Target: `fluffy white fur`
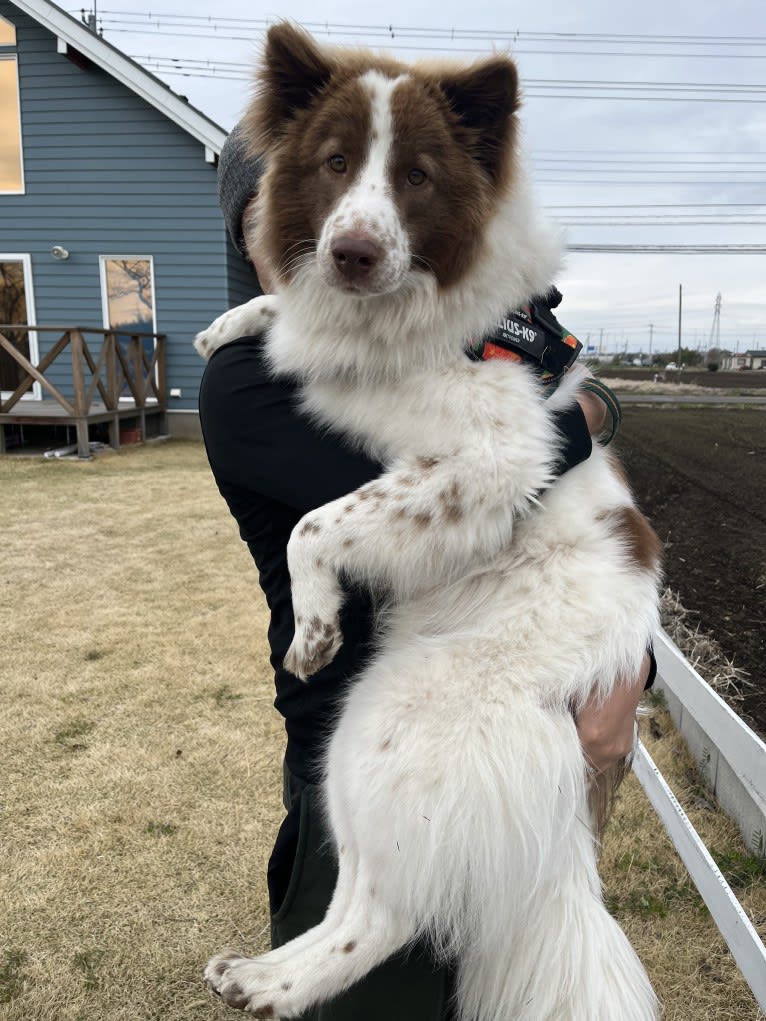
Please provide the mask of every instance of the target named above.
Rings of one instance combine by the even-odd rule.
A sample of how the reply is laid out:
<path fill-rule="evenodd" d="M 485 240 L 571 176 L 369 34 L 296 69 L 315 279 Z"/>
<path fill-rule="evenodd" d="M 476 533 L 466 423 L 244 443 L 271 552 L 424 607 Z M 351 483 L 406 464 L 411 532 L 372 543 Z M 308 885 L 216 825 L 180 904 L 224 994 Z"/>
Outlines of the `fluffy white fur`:
<path fill-rule="evenodd" d="M 578 382 L 572 375 L 549 402 L 525 367 L 505 362 L 473 363 L 463 353 L 467 338 L 482 334 L 507 310 L 546 288 L 559 266 L 559 238 L 539 217 L 524 178 L 518 174 L 487 230 L 483 251 L 465 280 L 442 292 L 429 274 L 406 269 L 395 291 L 357 297 L 329 284 L 321 249 L 277 295 L 226 314 L 197 340 L 203 352 L 263 325 L 261 316 L 279 310 L 265 340 L 273 370 L 302 379 L 305 409 L 320 422 L 339 428 L 387 465 L 382 478 L 305 516 L 288 543 L 297 631 L 286 661 L 293 673 L 306 678 L 333 656 L 343 639 L 338 628 L 339 572 L 391 593 L 377 656 L 352 686 L 328 751 L 324 793 L 341 872 L 325 921 L 288 945 L 255 959 L 223 954 L 209 963 L 205 978 L 229 1003 L 261 1016 L 292 1018 L 319 1000 L 332 998 L 404 945 L 426 935 L 440 954 L 458 960 L 461 1021 L 652 1021 L 657 1004 L 641 963 L 602 902 L 588 805 L 586 769 L 571 710 L 596 688 L 605 695 L 623 678 L 635 678 L 657 621 L 656 574 L 636 567 L 616 529 L 614 512 L 633 505 L 630 493 L 598 446 L 588 461 L 551 484 L 558 442 L 550 411 L 573 400 Z"/>

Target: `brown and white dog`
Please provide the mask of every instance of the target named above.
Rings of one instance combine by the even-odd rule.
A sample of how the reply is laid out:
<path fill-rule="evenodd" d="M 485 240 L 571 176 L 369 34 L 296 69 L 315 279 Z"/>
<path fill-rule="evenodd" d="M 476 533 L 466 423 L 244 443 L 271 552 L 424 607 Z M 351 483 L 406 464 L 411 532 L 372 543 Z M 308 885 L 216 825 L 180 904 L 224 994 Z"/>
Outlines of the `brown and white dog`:
<path fill-rule="evenodd" d="M 458 963 L 457 1005 L 461 1021 L 652 1021 L 658 1008 L 644 969 L 601 899 L 587 772 L 571 708 L 635 675 L 657 622 L 658 546 L 612 459 L 598 446 L 588 461 L 553 482 L 559 443 L 550 412 L 573 402 L 579 381 L 572 372 L 547 402 L 535 377 L 519 363 L 468 361 L 466 342 L 489 331 L 505 311 L 547 288 L 559 264 L 560 239 L 536 210 L 517 150 L 518 79 L 511 59 L 497 55 L 467 67 L 407 66 L 373 54 L 327 51 L 287 24 L 269 31 L 258 94 L 247 124 L 253 150 L 267 155 L 268 169 L 260 189 L 252 248 L 266 252 L 277 271 L 277 294 L 226 313 L 197 339 L 201 353 L 267 326 L 264 342 L 272 370 L 301 380 L 305 413 L 347 435 L 387 466 L 381 478 L 303 517 L 287 547 L 297 630 L 285 664 L 305 680 L 332 658 L 343 640 L 338 625 L 341 573 L 389 593 L 376 656 L 351 687 L 327 754 L 324 795 L 339 862 L 338 883 L 324 922 L 291 943 L 255 959 L 227 953 L 209 961 L 205 979 L 228 1003 L 260 1017 L 290 1018 L 347 988 L 394 952 L 423 936 L 438 954 Z"/>

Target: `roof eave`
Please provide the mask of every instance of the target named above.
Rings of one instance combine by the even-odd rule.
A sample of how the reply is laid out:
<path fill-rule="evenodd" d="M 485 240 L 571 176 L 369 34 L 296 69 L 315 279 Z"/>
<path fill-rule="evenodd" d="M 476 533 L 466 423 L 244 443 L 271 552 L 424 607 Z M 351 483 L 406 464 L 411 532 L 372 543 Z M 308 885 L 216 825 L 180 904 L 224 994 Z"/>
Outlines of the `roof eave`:
<path fill-rule="evenodd" d="M 58 40 L 72 47 L 146 101 L 195 138 L 204 146 L 206 160 L 212 163 L 219 154 L 227 136 L 226 131 L 184 100 L 138 64 L 47 0 L 11 0 L 12 4 L 54 34 Z"/>

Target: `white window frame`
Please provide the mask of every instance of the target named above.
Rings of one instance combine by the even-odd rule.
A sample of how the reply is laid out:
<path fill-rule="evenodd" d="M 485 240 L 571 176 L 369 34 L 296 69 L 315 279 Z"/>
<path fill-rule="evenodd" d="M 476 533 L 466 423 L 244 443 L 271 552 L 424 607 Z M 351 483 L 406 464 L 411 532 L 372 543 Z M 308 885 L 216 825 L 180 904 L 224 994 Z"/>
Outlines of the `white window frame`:
<path fill-rule="evenodd" d="M 8 262 L 19 261 L 23 264 L 24 286 L 28 325 L 36 325 L 36 317 L 33 284 L 31 255 L 27 253 L 6 253 L 0 252 L 0 262 Z M 36 330 L 30 329 L 28 333 L 29 347 L 29 361 L 36 366 L 39 362 L 39 355 L 38 334 Z M 22 396 L 21 400 L 42 400 L 42 386 L 36 381 L 28 392 Z M 2 397 L 6 398 L 11 395 L 11 391 L 2 391 Z"/>
<path fill-rule="evenodd" d="M 111 329 L 109 321 L 109 313 L 108 292 L 106 270 L 106 263 L 110 260 L 147 260 L 150 265 L 150 273 L 152 293 L 152 333 L 157 335 L 157 310 L 154 265 L 153 256 L 144 254 L 101 254 L 99 258 L 100 282 L 102 309 L 102 320 L 103 328 L 107 330 Z M 134 403 L 133 396 L 119 396 L 119 402 L 127 404 Z M 148 396 L 147 403 L 156 403 L 156 399 Z M 156 350 L 156 337 L 153 337 L 153 345 Z M 159 380 L 155 369 L 155 383 Z"/>
<path fill-rule="evenodd" d="M 14 62 L 16 74 L 16 89 L 18 134 L 20 169 L 21 177 L 21 188 L 5 190 L 0 186 L 0 195 L 22 195 L 26 194 L 25 185 L 25 176 L 22 123 L 21 116 L 21 94 L 19 72 L 18 57 L 16 53 L 6 49 L 0 46 L 0 60 L 10 60 Z"/>

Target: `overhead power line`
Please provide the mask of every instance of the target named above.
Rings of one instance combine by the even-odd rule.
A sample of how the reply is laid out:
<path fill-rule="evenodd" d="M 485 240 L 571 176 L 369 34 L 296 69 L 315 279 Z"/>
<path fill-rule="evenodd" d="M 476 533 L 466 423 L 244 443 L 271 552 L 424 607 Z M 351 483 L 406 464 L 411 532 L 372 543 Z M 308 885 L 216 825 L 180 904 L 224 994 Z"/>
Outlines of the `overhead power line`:
<path fill-rule="evenodd" d="M 390 50 L 485 53 L 491 47 L 506 49 L 510 47 L 518 54 L 625 57 L 747 60 L 766 59 L 766 37 L 598 33 L 527 32 L 516 29 L 470 29 L 313 22 L 304 22 L 303 27 L 337 45 L 358 45 L 360 38 Z M 110 32 L 132 32 L 149 30 L 158 35 L 210 38 L 211 31 L 218 39 L 249 40 L 264 34 L 275 19 L 176 14 L 157 15 L 150 12 L 110 10 L 101 10 L 99 19 Z M 680 51 L 667 51 L 667 46 L 682 47 Z M 625 50 L 626 46 L 640 46 L 640 50 Z M 573 47 L 593 46 L 597 49 L 572 49 Z M 467 43 L 484 43 L 481 47 L 464 45 Z M 533 48 L 540 43 L 554 48 Z M 409 39 L 418 44 L 401 43 Z M 697 47 L 697 52 L 683 47 Z"/>
<path fill-rule="evenodd" d="M 509 28 L 478 29 L 474 28 L 399 26 L 389 23 L 383 25 L 321 22 L 302 22 L 304 28 L 329 32 L 347 31 L 378 32 L 392 36 L 406 32 L 424 33 L 452 38 L 464 36 L 490 38 L 498 36 L 567 42 L 575 40 L 591 42 L 596 41 L 614 41 L 650 43 L 704 43 L 710 45 L 766 46 L 766 36 L 731 36 L 695 34 L 628 33 L 538 32 Z M 176 20 L 195 21 L 205 24 L 219 22 L 258 25 L 266 27 L 275 23 L 275 19 L 169 13 L 160 15 L 145 12 L 102 9 L 102 14 L 161 20 Z"/>
<path fill-rule="evenodd" d="M 544 208 L 549 210 L 562 209 L 618 209 L 623 212 L 632 209 L 710 209 L 713 205 L 717 208 L 757 209 L 766 208 L 766 202 L 632 202 L 628 205 L 622 204 L 605 205 L 577 204 L 573 202 L 565 205 L 545 205 Z"/>
<path fill-rule="evenodd" d="M 330 35 L 358 33 L 391 38 L 414 36 L 452 41 L 463 39 L 494 41 L 498 38 L 515 41 L 550 42 L 558 45 L 585 44 L 608 44 L 653 46 L 674 45 L 698 45 L 714 47 L 755 48 L 766 48 L 766 36 L 732 36 L 693 34 L 547 32 L 526 31 L 514 28 L 464 29 L 453 27 L 382 25 L 351 23 L 309 22 L 302 22 L 303 27 L 315 33 Z M 265 30 L 279 19 L 234 17 L 167 13 L 161 15 L 148 12 L 102 9 L 100 15 L 159 24 L 163 22 L 180 23 L 209 28 L 218 24 L 244 26 Z"/>
<path fill-rule="evenodd" d="M 568 79 L 545 79 L 525 78 L 524 95 L 529 98 L 546 99 L 588 99 L 657 102 L 681 101 L 686 102 L 762 104 L 766 101 L 766 85 L 730 84 L 670 83 L 595 81 Z M 133 59 L 164 74 L 237 81 L 251 80 L 252 74 L 249 65 L 200 59 L 133 55 Z"/>
<path fill-rule="evenodd" d="M 566 245 L 568 251 L 584 253 L 647 254 L 707 254 L 724 255 L 743 254 L 747 255 L 758 254 L 766 254 L 766 244 L 759 244 L 749 245 L 743 244 L 727 245 L 723 244 L 695 245 L 669 244 L 577 244 Z"/>
<path fill-rule="evenodd" d="M 560 186 L 588 186 L 592 185 L 621 187 L 626 186 L 635 187 L 639 185 L 643 187 L 666 186 L 687 187 L 710 186 L 747 186 L 754 187 L 760 184 L 760 181 L 724 180 L 697 180 L 691 181 L 682 179 L 658 180 L 628 180 L 580 179 L 574 180 L 565 178 L 547 178 L 536 175 L 535 180 L 539 183 Z"/>

